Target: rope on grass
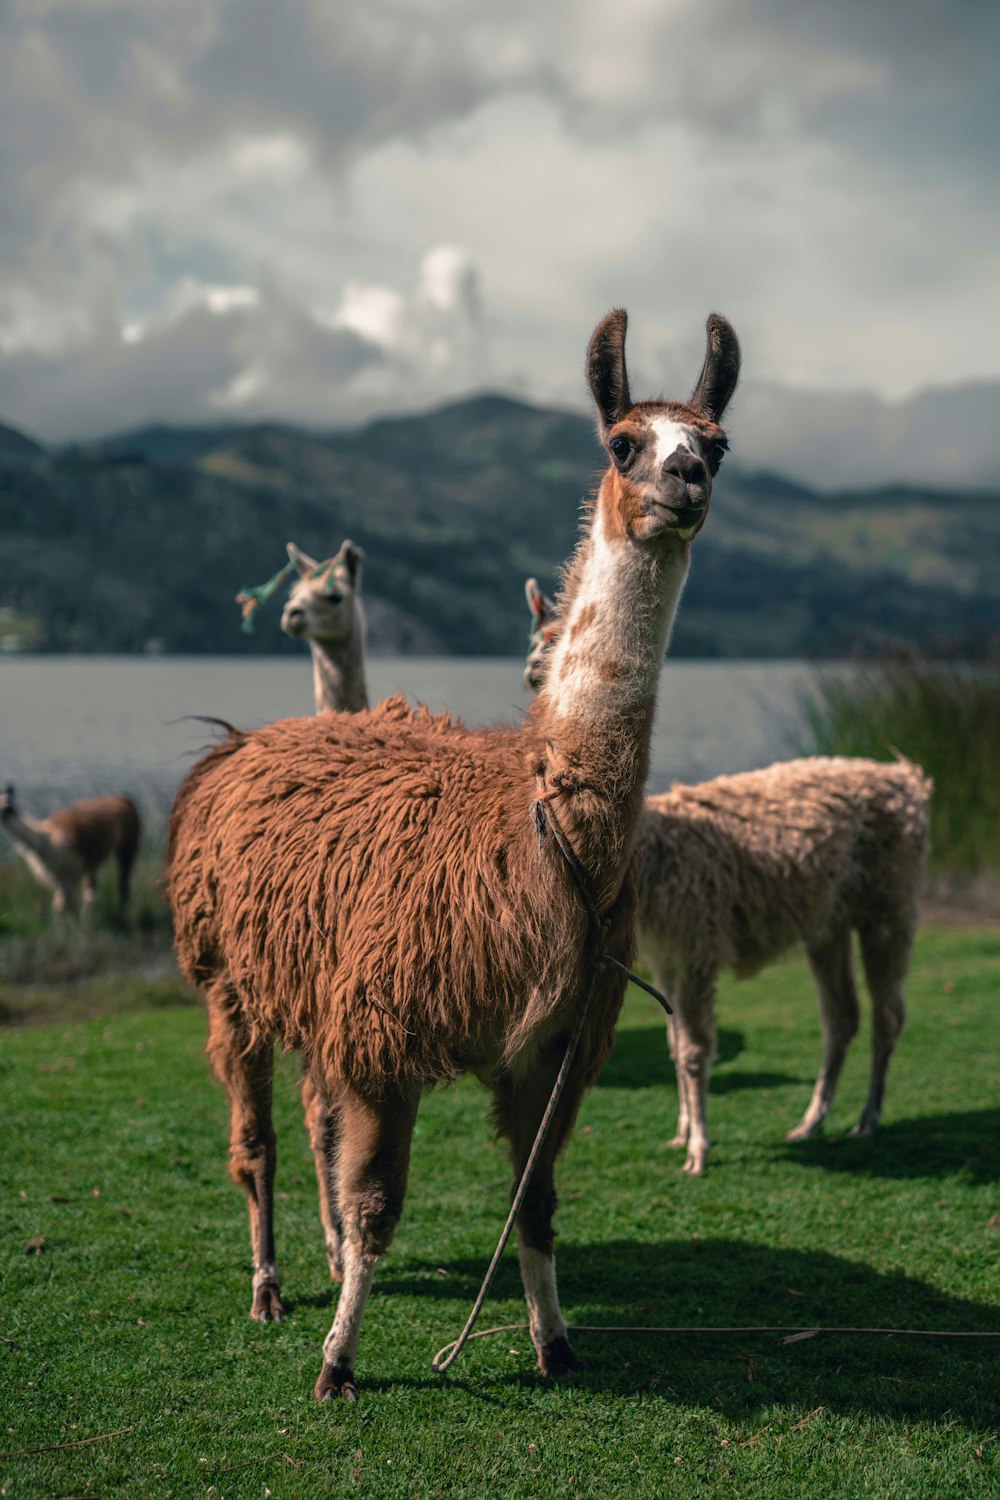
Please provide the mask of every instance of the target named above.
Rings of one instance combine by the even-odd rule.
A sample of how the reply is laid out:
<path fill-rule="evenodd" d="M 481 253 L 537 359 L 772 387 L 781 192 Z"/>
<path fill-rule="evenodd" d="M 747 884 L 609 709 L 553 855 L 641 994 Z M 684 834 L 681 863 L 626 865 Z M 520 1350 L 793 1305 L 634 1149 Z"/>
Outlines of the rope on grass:
<path fill-rule="evenodd" d="M 567 1330 L 571 1333 L 655 1334 L 690 1335 L 782 1334 L 777 1343 L 784 1345 L 807 1340 L 822 1335 L 919 1337 L 956 1339 L 999 1339 L 1000 1332 L 884 1328 L 880 1327 L 811 1327 L 793 1328 L 777 1325 L 759 1325 L 680 1327 L 621 1325 L 574 1325 Z M 492 1327 L 462 1334 L 461 1339 L 445 1345 L 434 1358 L 432 1368 L 439 1372 L 445 1369 L 466 1341 L 514 1331 L 530 1331 L 527 1322 Z"/>

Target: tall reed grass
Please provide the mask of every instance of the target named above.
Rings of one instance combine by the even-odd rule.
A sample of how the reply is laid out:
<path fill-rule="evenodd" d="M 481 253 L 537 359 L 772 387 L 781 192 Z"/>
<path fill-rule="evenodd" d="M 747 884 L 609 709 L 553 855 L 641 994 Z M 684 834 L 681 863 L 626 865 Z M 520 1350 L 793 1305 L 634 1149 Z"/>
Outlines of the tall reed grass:
<path fill-rule="evenodd" d="M 821 675 L 815 690 L 802 704 L 807 752 L 891 759 L 896 751 L 919 763 L 935 781 L 931 818 L 931 869 L 964 877 L 1000 877 L 1000 666 L 996 664 L 964 666 L 911 657 L 896 657 Z"/>

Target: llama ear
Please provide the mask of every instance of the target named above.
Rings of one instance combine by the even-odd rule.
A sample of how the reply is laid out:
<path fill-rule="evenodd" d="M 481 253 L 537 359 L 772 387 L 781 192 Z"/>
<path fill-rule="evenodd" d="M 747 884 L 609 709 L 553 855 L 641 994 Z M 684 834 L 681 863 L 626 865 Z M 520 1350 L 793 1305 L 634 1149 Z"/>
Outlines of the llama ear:
<path fill-rule="evenodd" d="M 352 586 L 356 584 L 364 556 L 364 550 L 346 538 L 334 560 L 334 566 L 342 566 L 346 571 Z"/>
<path fill-rule="evenodd" d="M 541 622 L 544 611 L 544 595 L 536 579 L 532 577 L 525 581 L 525 595 L 530 612 Z"/>
<path fill-rule="evenodd" d="M 318 562 L 300 549 L 292 542 L 287 542 L 286 548 L 289 559 L 299 574 L 304 577 L 309 575 L 319 566 Z"/>
<path fill-rule="evenodd" d="M 8 784 L 0 800 L 0 813 L 11 815 L 16 814 L 15 792 L 13 785 Z"/>
<path fill-rule="evenodd" d="M 591 391 L 599 413 L 602 435 L 626 414 L 632 405 L 628 382 L 624 350 L 627 325 L 627 312 L 622 308 L 612 310 L 597 326 L 591 337 L 587 357 L 587 375 Z"/>
<path fill-rule="evenodd" d="M 704 364 L 690 402 L 691 406 L 702 412 L 714 422 L 720 422 L 736 388 L 740 373 L 741 355 L 738 339 L 730 323 L 722 315 L 711 313 L 706 324 L 707 343 Z"/>

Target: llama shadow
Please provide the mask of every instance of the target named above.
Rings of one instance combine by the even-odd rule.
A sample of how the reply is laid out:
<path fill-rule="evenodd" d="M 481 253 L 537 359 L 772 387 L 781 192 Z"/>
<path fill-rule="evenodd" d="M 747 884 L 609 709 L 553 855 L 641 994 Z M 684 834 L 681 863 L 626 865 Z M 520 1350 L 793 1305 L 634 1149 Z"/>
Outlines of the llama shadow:
<path fill-rule="evenodd" d="M 737 1419 L 782 1405 L 799 1412 L 804 1402 L 844 1414 L 934 1421 L 945 1411 L 972 1427 L 992 1420 L 999 1339 L 896 1338 L 828 1334 L 782 1346 L 779 1333 L 605 1333 L 577 1331 L 572 1341 L 585 1366 L 576 1383 L 618 1397 L 652 1392 L 679 1405 L 714 1407 Z M 626 1240 L 580 1245 L 559 1241 L 560 1294 L 570 1324 L 690 1327 L 886 1327 L 1000 1334 L 1000 1308 L 952 1298 L 909 1275 L 879 1272 L 827 1252 L 804 1252 L 721 1240 L 641 1242 Z M 461 1260 L 438 1267 L 426 1261 L 387 1265 L 377 1283 L 370 1316 L 376 1316 L 379 1295 L 427 1296 L 455 1305 L 442 1315 L 441 1340 L 457 1333 L 481 1279 L 485 1262 Z M 522 1302 L 516 1259 L 507 1258 L 498 1269 L 492 1297 Z M 511 1386 L 536 1387 L 527 1332 L 505 1335 L 524 1345 L 527 1369 L 483 1379 Z M 474 1344 L 463 1358 L 471 1364 L 476 1357 Z"/>
<path fill-rule="evenodd" d="M 818 1137 L 786 1145 L 778 1154 L 781 1159 L 830 1171 L 897 1179 L 933 1178 L 960 1174 L 967 1181 L 983 1185 L 1000 1179 L 1000 1107 L 927 1116 L 883 1124 L 872 1137 L 858 1138 L 843 1136 L 835 1138 Z"/>
<path fill-rule="evenodd" d="M 644 1088 L 661 1084 L 676 1092 L 676 1076 L 673 1062 L 669 1055 L 665 1027 L 621 1028 L 617 1035 L 614 1052 L 600 1075 L 597 1087 Z M 811 1080 L 783 1073 L 755 1072 L 712 1073 L 708 1092 L 715 1094 L 754 1088 L 773 1088 L 788 1084 L 811 1084 Z M 724 1065 L 739 1057 L 744 1047 L 744 1035 L 740 1031 L 720 1028 L 717 1034 L 716 1065 Z"/>
<path fill-rule="evenodd" d="M 676 1089 L 675 1065 L 669 1055 L 666 1025 L 635 1028 L 619 1028 L 614 1049 L 598 1080 L 598 1086 L 622 1088 L 644 1088 L 662 1083 Z M 717 1036 L 717 1062 L 724 1065 L 740 1055 L 744 1047 L 744 1034 L 738 1031 L 720 1027 Z"/>

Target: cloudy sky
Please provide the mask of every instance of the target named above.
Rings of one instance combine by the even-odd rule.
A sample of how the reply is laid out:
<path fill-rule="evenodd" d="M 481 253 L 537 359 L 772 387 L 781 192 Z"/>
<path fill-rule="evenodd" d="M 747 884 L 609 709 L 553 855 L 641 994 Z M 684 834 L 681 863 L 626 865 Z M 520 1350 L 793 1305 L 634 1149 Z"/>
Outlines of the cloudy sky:
<path fill-rule="evenodd" d="M 893 402 L 922 388 L 1000 376 L 997 158 L 1000 7 L 988 0 L 632 0 L 503 0 L 0 0 L 0 418 L 52 440 L 117 430 L 147 419 L 182 421 L 272 415 L 330 426 L 488 386 L 566 404 L 582 404 L 581 360 L 590 327 L 612 303 L 631 312 L 634 387 L 684 395 L 698 364 L 705 312 L 725 310 L 743 338 L 749 396 L 791 386 L 813 393 L 870 391 Z"/>

